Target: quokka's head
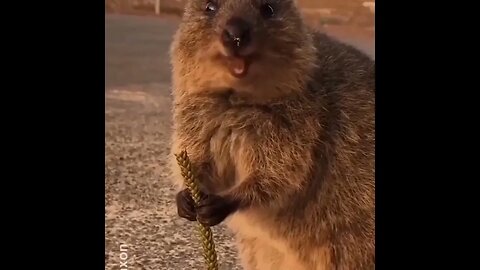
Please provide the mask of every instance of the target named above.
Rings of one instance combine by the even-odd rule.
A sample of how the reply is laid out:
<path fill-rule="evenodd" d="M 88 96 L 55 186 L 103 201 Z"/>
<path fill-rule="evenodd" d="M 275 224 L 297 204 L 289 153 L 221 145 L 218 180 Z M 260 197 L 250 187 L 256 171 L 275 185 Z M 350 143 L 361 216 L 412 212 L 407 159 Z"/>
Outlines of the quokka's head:
<path fill-rule="evenodd" d="M 297 6 L 293 0 L 188 0 L 179 29 L 176 34 L 172 47 L 172 62 L 174 73 L 174 80 L 184 81 L 181 87 L 183 91 L 223 90 L 228 89 L 257 95 L 270 96 L 295 90 L 301 86 L 313 65 L 315 50 L 312 43 L 312 38 L 304 24 Z"/>

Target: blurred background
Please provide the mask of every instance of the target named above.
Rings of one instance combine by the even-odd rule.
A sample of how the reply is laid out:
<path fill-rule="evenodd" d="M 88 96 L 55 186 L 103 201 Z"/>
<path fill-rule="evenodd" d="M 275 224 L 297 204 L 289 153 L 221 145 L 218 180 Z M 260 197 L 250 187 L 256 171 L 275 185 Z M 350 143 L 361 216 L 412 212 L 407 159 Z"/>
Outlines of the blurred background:
<path fill-rule="evenodd" d="M 204 269 L 204 263 L 195 224 L 177 218 L 174 200 L 174 190 L 170 184 L 168 166 L 169 142 L 171 127 L 170 116 L 170 75 L 169 48 L 172 37 L 178 25 L 185 0 L 105 0 L 105 48 L 106 52 L 105 67 L 105 119 L 106 123 L 105 140 L 106 149 L 105 166 L 106 210 L 105 269 L 163 269 L 167 270 L 188 269 Z M 375 45 L 374 2 L 355 0 L 297 0 L 307 22 L 322 31 L 362 50 L 374 59 Z M 220 269 L 240 269 L 232 237 L 222 225 L 213 228 Z"/>
<path fill-rule="evenodd" d="M 298 4 L 302 8 L 306 15 L 313 23 L 321 25 L 324 24 L 347 24 L 366 27 L 374 27 L 374 17 L 375 1 L 353 0 L 297 0 Z M 184 4 L 186 0 L 106 0 L 105 7 L 108 12 L 114 12 L 136 14 L 170 14 L 181 15 Z"/>

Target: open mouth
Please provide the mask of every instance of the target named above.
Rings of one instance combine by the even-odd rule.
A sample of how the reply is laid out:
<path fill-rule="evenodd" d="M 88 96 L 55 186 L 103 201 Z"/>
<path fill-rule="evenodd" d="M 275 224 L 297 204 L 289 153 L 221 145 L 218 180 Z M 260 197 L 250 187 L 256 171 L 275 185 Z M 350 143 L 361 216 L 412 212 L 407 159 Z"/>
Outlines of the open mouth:
<path fill-rule="evenodd" d="M 242 78 L 247 75 L 250 63 L 247 58 L 241 57 L 231 56 L 226 59 L 227 65 L 228 70 L 230 71 L 231 75 L 237 78 Z"/>

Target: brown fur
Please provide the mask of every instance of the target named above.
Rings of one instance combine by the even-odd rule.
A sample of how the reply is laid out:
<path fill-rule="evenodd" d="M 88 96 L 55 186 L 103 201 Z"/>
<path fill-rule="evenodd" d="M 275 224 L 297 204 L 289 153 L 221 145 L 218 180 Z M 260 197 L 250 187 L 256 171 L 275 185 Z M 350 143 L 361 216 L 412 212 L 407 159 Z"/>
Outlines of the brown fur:
<path fill-rule="evenodd" d="M 205 1 L 192 0 L 187 3 L 183 21 L 172 45 L 174 113 L 173 154 L 186 149 L 196 169 L 204 192 L 230 196 L 248 204 L 248 208 L 236 212 L 227 219 L 228 225 L 236 235 L 244 268 L 250 270 L 278 269 L 321 270 L 354 270 L 373 269 L 375 264 L 374 222 L 375 218 L 374 181 L 374 130 L 375 66 L 373 61 L 355 49 L 337 42 L 322 34 L 311 31 L 304 25 L 293 2 L 289 0 L 276 0 L 278 12 L 272 22 L 263 22 L 255 7 L 261 0 L 222 0 L 218 14 L 213 18 L 207 18 L 202 12 Z M 222 49 L 217 37 L 219 29 L 228 18 L 240 14 L 255 25 L 259 57 L 255 59 L 247 77 L 243 79 L 236 79 L 227 72 L 219 54 Z M 175 179 L 182 186 L 176 163 L 172 167 L 177 174 Z"/>

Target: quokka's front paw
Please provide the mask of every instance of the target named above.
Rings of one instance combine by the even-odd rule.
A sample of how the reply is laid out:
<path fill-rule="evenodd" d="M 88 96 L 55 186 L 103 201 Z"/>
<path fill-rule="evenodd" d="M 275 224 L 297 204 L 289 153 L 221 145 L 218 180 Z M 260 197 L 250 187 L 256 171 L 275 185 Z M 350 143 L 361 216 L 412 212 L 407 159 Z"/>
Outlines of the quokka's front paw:
<path fill-rule="evenodd" d="M 186 219 L 190 221 L 197 221 L 196 217 L 197 215 L 194 202 L 188 190 L 189 189 L 185 189 L 177 193 L 176 197 L 177 211 L 179 216 Z"/>
<path fill-rule="evenodd" d="M 214 226 L 222 222 L 227 217 L 237 209 L 236 203 L 224 198 L 220 196 L 214 195 L 205 195 L 200 202 L 196 209 L 197 216 L 197 220 L 204 225 L 209 226 Z"/>

